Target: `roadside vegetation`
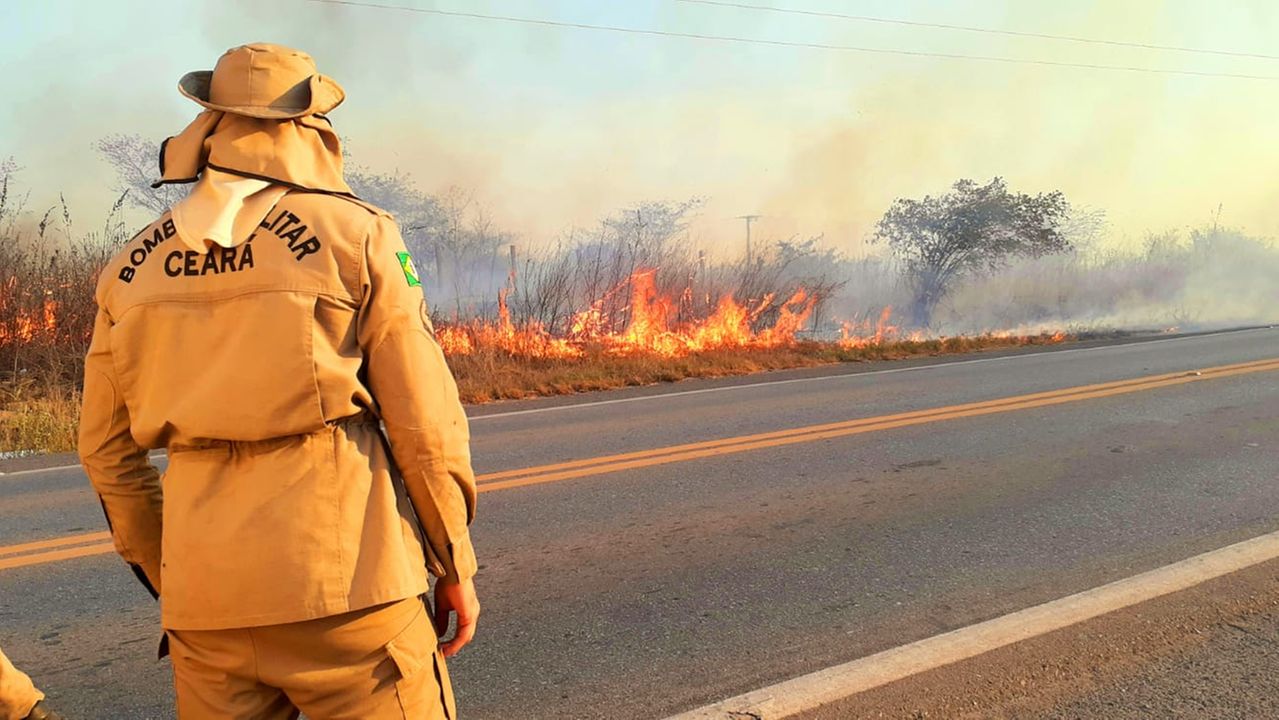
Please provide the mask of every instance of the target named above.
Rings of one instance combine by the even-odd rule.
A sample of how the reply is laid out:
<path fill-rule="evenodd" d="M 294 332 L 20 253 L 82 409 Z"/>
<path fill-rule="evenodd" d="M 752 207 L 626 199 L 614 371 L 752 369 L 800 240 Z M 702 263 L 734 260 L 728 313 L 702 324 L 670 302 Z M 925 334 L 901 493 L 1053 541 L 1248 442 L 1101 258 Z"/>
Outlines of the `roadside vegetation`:
<path fill-rule="evenodd" d="M 98 270 L 126 237 L 122 218 L 123 198 L 118 199 L 102 226 L 79 232 L 64 202 L 36 213 L 27 208 L 28 197 L 15 187 L 16 166 L 12 161 L 0 162 L 0 452 L 71 450 L 77 425 L 83 359 L 91 335 L 95 312 L 93 296 Z"/>
<path fill-rule="evenodd" d="M 518 236 L 495 226 L 483 207 L 461 190 L 430 196 L 404 174 L 379 174 L 354 166 L 347 175 L 359 195 L 394 212 L 422 272 L 436 327 L 468 404 L 826 364 L 932 355 L 1055 342 L 1126 329 L 1172 329 L 1274 321 L 1273 298 L 1279 295 L 1279 252 L 1271 242 L 1218 226 L 1151 235 L 1135 249 L 1119 250 L 1107 243 L 1104 215 L 1070 207 L 1059 193 L 1031 196 L 1011 191 L 999 177 L 983 185 L 963 179 L 941 196 L 897 200 L 871 236 L 871 254 L 850 257 L 819 236 L 759 240 L 749 257 L 720 257 L 701 252 L 688 228 L 700 201 L 642 203 L 608 214 L 594 226 L 569 230 L 558 241 L 529 249 Z M 0 454 L 73 450 L 83 366 L 94 317 L 93 291 L 99 269 L 141 221 L 178 199 L 181 187 L 148 188 L 156 145 L 133 136 L 104 138 L 98 151 L 118 172 L 117 200 L 101 225 L 81 225 L 64 202 L 34 208 L 18 186 L 19 170 L 12 161 L 0 163 Z"/>
<path fill-rule="evenodd" d="M 522 358 L 496 352 L 450 357 L 450 364 L 458 378 L 459 390 L 464 402 L 475 404 L 498 400 L 569 394 L 677 381 L 694 378 L 711 378 L 842 363 L 901 359 L 1033 345 L 1048 345 L 1076 339 L 1065 335 L 1005 336 L 985 335 L 917 340 L 904 340 L 857 347 L 845 347 L 829 342 L 801 341 L 789 346 L 768 349 L 746 348 L 712 350 L 679 357 L 664 357 L 652 354 L 617 356 L 595 350 L 579 358 Z"/>

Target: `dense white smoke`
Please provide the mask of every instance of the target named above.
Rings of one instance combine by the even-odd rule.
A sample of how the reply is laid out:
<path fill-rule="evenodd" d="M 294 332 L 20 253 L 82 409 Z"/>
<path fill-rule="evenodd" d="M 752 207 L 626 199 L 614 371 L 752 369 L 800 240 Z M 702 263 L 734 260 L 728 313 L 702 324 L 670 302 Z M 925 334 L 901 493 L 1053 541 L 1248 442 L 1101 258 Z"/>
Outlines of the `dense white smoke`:
<path fill-rule="evenodd" d="M 1249 236 L 1237 230 L 1208 227 L 1183 233 L 1173 232 L 1149 236 L 1141 252 L 1093 251 L 1023 261 L 1004 270 L 960 285 L 944 303 L 939 314 L 939 331 L 954 333 L 990 329 L 1030 331 L 1064 329 L 1079 331 L 1175 329 L 1189 331 L 1244 325 L 1269 324 L 1279 320 L 1279 249 L 1270 241 Z"/>

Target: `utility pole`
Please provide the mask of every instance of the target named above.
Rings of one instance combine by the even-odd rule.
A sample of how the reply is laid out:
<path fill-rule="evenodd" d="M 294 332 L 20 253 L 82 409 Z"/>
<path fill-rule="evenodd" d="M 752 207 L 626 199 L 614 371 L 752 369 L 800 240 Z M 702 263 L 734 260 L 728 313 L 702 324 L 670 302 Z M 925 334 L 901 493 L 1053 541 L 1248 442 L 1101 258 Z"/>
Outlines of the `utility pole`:
<path fill-rule="evenodd" d="M 737 218 L 745 220 L 746 238 L 746 258 L 748 267 L 753 265 L 753 254 L 751 240 L 751 228 L 752 222 L 760 218 L 760 215 L 744 215 Z"/>
<path fill-rule="evenodd" d="M 509 272 L 508 279 L 511 292 L 516 292 L 517 288 L 517 271 L 516 248 L 516 244 L 509 244 Z"/>

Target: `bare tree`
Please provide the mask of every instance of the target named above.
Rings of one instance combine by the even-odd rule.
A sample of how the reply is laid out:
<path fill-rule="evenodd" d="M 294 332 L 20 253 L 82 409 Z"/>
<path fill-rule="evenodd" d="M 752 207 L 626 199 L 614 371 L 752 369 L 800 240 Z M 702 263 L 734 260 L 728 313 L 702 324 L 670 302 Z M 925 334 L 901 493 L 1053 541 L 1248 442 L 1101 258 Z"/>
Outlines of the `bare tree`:
<path fill-rule="evenodd" d="M 102 138 L 96 145 L 97 152 L 115 169 L 117 179 L 115 191 L 123 195 L 130 206 L 146 210 L 153 215 L 160 215 L 189 192 L 189 184 L 166 185 L 153 189 L 150 185 L 160 177 L 159 158 L 159 144 L 136 134 L 131 135 L 115 134 Z"/>

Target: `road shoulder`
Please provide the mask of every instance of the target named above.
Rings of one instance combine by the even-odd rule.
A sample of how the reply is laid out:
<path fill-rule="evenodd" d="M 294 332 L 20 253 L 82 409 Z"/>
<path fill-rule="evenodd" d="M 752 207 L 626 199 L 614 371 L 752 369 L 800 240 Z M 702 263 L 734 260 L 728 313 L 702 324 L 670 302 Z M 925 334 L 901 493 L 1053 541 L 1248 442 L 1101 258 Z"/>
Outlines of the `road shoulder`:
<path fill-rule="evenodd" d="M 831 720 L 851 718 L 1007 718 L 1248 717 L 1279 717 L 1279 568 L 1279 560 L 1272 560 L 1200 585 L 894 683 L 794 717 L 806 720 Z"/>

